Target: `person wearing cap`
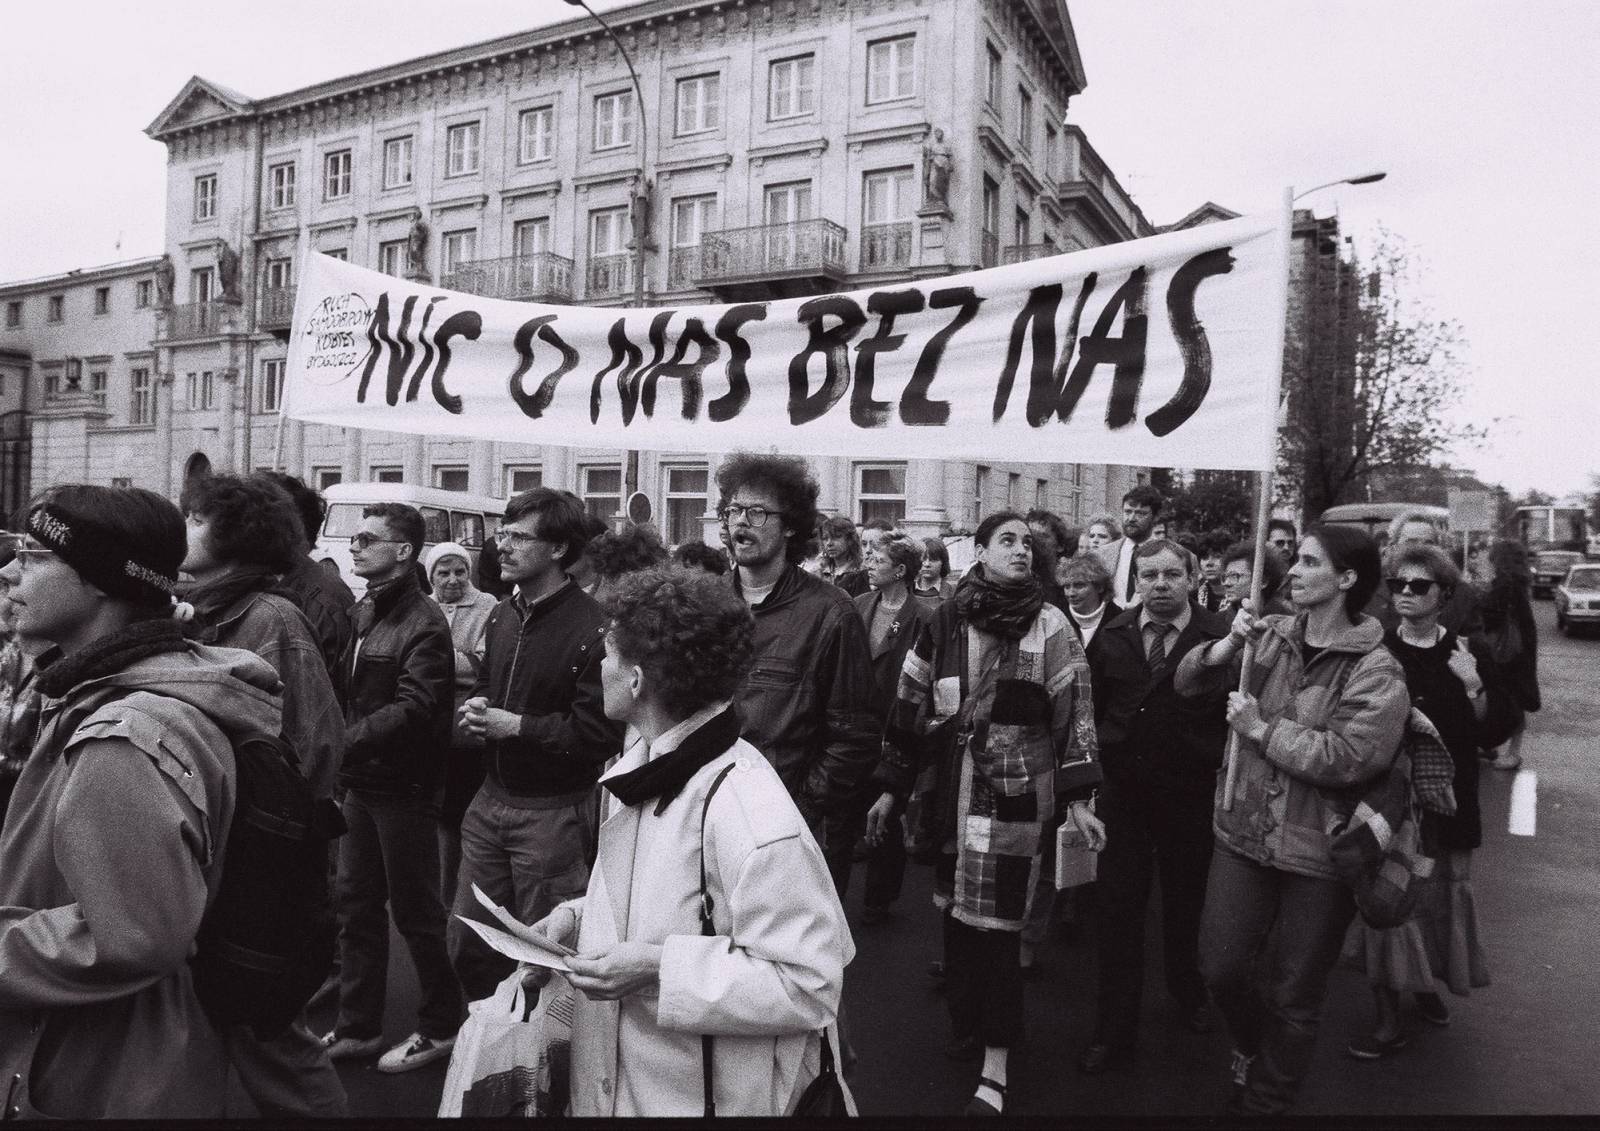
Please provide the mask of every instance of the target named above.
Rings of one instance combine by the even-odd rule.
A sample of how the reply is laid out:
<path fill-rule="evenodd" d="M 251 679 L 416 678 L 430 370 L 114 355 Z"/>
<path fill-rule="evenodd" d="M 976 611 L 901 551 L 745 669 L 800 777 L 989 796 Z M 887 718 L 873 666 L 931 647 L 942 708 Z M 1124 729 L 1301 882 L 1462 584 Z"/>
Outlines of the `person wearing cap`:
<path fill-rule="evenodd" d="M 37 743 L 16 784 L 0 847 L 0 1114 L 20 1119 L 217 1119 L 225 1113 L 227 1064 L 222 1040 L 200 1003 L 188 967 L 203 914 L 221 882 L 237 787 L 231 736 L 242 731 L 278 733 L 282 725 L 278 677 L 266 661 L 243 651 L 186 640 L 173 616 L 173 590 L 186 550 L 184 519 L 173 504 L 146 489 L 68 485 L 55 488 L 27 515 L 24 544 L 3 575 L 22 635 L 50 641 L 60 650 L 36 677 L 42 695 Z"/>
<path fill-rule="evenodd" d="M 443 541 L 426 553 L 424 564 L 435 600 L 449 625 L 455 653 L 454 723 L 444 773 L 444 787 L 438 831 L 440 850 L 442 904 L 447 908 L 453 904 L 461 854 L 460 830 L 465 812 L 485 777 L 482 739 L 465 731 L 459 723 L 459 711 L 475 683 L 484 655 L 484 636 L 488 620 L 497 603 L 496 597 L 475 587 L 472 582 L 472 561 L 469 551 L 459 543 Z"/>

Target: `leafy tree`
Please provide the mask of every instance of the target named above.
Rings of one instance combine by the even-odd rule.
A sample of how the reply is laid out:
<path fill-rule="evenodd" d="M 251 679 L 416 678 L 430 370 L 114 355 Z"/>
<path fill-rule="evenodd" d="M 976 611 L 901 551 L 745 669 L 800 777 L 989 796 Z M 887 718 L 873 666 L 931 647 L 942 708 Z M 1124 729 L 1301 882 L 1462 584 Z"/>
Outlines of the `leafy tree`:
<path fill-rule="evenodd" d="M 1208 471 L 1198 471 L 1188 486 L 1175 487 L 1167 492 L 1162 514 L 1172 530 L 1186 530 L 1200 535 L 1222 527 L 1237 536 L 1250 529 L 1253 522 L 1254 505 L 1250 477 L 1244 473 Z"/>
<path fill-rule="evenodd" d="M 1453 446 L 1482 440 L 1484 429 L 1450 423 L 1449 412 L 1461 399 L 1465 375 L 1460 325 L 1437 317 L 1416 294 L 1418 268 L 1404 242 L 1383 231 L 1367 265 L 1334 255 L 1310 273 L 1306 285 L 1314 289 L 1305 299 L 1307 347 L 1285 352 L 1285 384 L 1289 402 L 1280 439 L 1280 474 L 1298 490 L 1308 518 L 1335 504 L 1357 499 L 1372 475 L 1429 465 Z"/>

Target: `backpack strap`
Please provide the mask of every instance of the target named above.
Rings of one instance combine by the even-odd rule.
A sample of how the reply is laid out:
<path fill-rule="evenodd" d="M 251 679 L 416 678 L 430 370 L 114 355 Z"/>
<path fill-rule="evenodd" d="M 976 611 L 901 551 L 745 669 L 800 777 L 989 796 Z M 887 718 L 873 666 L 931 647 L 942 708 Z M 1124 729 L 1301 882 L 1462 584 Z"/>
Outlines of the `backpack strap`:
<path fill-rule="evenodd" d="M 700 915 L 702 936 L 716 936 L 713 920 L 714 903 L 709 894 L 706 872 L 704 840 L 706 820 L 711 802 L 724 780 L 735 767 L 731 762 L 717 774 L 705 796 L 702 809 L 700 867 Z M 705 1118 L 712 1118 L 716 1115 L 713 1091 L 713 1038 L 709 1035 L 702 1035 L 702 1046 L 704 1105 Z"/>

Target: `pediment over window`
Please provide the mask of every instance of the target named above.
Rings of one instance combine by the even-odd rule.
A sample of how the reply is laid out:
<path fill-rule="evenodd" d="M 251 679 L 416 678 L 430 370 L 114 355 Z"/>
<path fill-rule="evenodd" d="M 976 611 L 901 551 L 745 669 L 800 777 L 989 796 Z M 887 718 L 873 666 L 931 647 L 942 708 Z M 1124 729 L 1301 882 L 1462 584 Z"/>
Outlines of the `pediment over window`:
<path fill-rule="evenodd" d="M 228 88 L 194 75 L 145 131 L 148 136 L 159 138 L 166 134 L 197 125 L 223 121 L 252 113 L 253 100 Z"/>

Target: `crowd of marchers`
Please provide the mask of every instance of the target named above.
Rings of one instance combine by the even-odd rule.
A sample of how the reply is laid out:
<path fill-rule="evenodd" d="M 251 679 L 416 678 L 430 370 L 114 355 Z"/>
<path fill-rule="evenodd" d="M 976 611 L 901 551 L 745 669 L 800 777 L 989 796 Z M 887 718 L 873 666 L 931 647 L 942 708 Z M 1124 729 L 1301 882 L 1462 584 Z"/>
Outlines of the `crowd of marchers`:
<path fill-rule="evenodd" d="M 846 1098 L 856 1056 L 842 990 L 855 945 L 841 904 L 855 869 L 863 870 L 863 930 L 891 915 L 908 865 L 930 866 L 943 956 L 929 969 L 949 1005 L 949 1057 L 971 1067 L 970 1117 L 1015 1110 L 1010 1058 L 1024 1040 L 1026 976 L 1061 904 L 1076 902 L 1098 937 L 1093 1038 L 1070 1055 L 1084 1074 L 1124 1071 L 1140 1057 L 1147 907 L 1158 876 L 1167 1018 L 1200 1034 L 1224 1025 L 1233 1047 L 1210 1103 L 1236 1113 L 1287 1113 L 1312 1063 L 1327 978 L 1340 959 L 1359 965 L 1373 988 L 1372 1028 L 1347 1036 L 1349 1055 L 1379 1061 L 1451 1018 L 1445 999 L 1489 982 L 1470 886 L 1481 765 L 1514 768 L 1526 714 L 1539 708 L 1535 637 L 1521 548 L 1497 542 L 1459 569 L 1424 516 L 1396 518 L 1383 546 L 1355 526 L 1273 524 L 1259 564 L 1253 543 L 1162 528 L 1160 493 L 1142 485 L 1080 532 L 1046 510 L 984 515 L 972 539 L 973 564 L 955 576 L 946 541 L 819 512 L 818 485 L 801 459 L 737 453 L 717 469 L 720 546 L 665 547 L 649 525 L 607 529 L 570 492 L 542 487 L 514 496 L 486 545 L 426 544 L 423 515 L 400 502 L 367 507 L 349 555 L 364 595 L 309 558 L 324 504 L 300 479 L 277 473 L 192 479 L 176 504 L 144 489 L 60 484 L 18 514 L 0 573 L 0 1086 L 7 1118 L 222 1118 L 232 1072 L 264 1118 L 349 1115 L 336 1060 L 402 1073 L 455 1056 L 443 1109 L 481 1115 L 815 1115 L 824 1087 Z M 216 924 L 219 905 L 253 879 L 227 849 L 262 810 L 258 738 L 273 735 L 305 804 L 338 809 L 311 871 L 338 937 L 268 1020 L 237 1010 L 254 970 Z M 1404 915 L 1380 920 L 1342 850 L 1355 834 L 1415 827 Z M 462 1034 L 481 1004 L 510 995 L 547 1022 L 523 1063 L 488 1078 Z M 560 974 L 502 957 L 467 921 L 497 926 L 487 900 L 569 955 Z M 384 1041 L 391 931 L 403 941 L 421 991 L 411 1036 Z M 1099 854 L 1093 886 L 1056 891 L 1054 860 L 1060 832 Z M 233 995 L 208 972 L 227 945 L 242 979 Z"/>

